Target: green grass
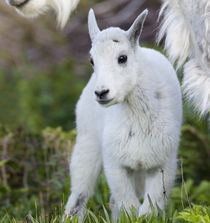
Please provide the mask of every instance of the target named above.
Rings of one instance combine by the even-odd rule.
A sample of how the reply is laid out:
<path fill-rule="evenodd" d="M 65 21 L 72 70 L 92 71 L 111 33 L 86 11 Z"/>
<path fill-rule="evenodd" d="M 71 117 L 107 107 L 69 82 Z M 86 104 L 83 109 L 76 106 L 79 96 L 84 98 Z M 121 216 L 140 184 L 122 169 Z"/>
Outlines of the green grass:
<path fill-rule="evenodd" d="M 191 179 L 185 183 L 185 190 L 182 185 L 180 185 L 173 188 L 166 210 L 162 211 L 159 209 L 158 217 L 154 212 L 148 216 L 143 216 L 139 217 L 136 210 L 131 209 L 131 216 L 122 209 L 120 218 L 118 222 L 121 223 L 178 223 L 186 222 L 199 223 L 210 223 L 210 210 L 209 206 L 210 202 L 209 195 L 210 182 L 203 181 L 200 185 L 194 185 Z M 6 208 L 4 209 L 4 213 L 0 219 L 0 223 L 8 223 L 12 222 L 16 223 L 51 223 L 55 222 L 57 223 L 62 222 L 63 209 L 69 192 L 62 195 L 61 191 L 56 195 L 60 196 L 60 202 L 55 202 L 50 208 L 42 206 L 40 197 L 33 197 L 35 199 L 27 200 L 23 206 L 17 204 L 8 208 L 8 214 Z M 109 198 L 110 196 L 106 180 L 103 173 L 95 190 L 94 196 L 90 198 L 87 207 L 87 214 L 84 222 L 91 223 L 111 223 L 113 222 L 108 204 Z M 64 221 L 67 223 L 77 223 L 78 221 L 76 215 L 73 219 Z M 28 213 L 23 217 L 24 209 L 28 209 Z M 69 187 L 69 182 L 65 183 L 64 187 Z M 12 215 L 10 208 L 14 208 L 13 213 Z M 191 202 L 193 202 L 198 203 L 196 205 Z M 153 208 L 152 203 L 150 208 Z"/>
<path fill-rule="evenodd" d="M 12 130 L 12 131 L 0 126 L 0 143 L 4 142 L 4 148 L 8 155 L 0 161 L 0 223 L 18 222 L 19 223 L 44 223 L 61 222 L 64 208 L 66 202 L 70 192 L 70 183 L 68 165 L 69 155 L 75 142 L 76 130 L 68 131 L 63 131 L 61 127 L 55 128 L 47 128 L 37 133 L 33 133 L 22 127 Z M 199 119 L 194 115 L 190 109 L 184 108 L 185 116 L 179 152 L 177 179 L 174 188 L 173 188 L 165 211 L 160 211 L 158 217 L 153 213 L 152 215 L 139 217 L 133 209 L 131 217 L 122 211 L 119 223 L 146 223 L 150 222 L 154 223 L 158 222 L 163 223 L 179 223 L 188 222 L 209 223 L 210 192 L 209 157 L 209 139 L 207 121 Z M 90 198 L 87 207 L 87 216 L 84 222 L 91 223 L 112 223 L 111 212 L 110 214 L 109 203 L 110 193 L 104 175 L 102 174 L 96 187 L 94 196 Z M 77 222 L 76 216 L 75 218 L 65 222 Z M 3 178 L 2 171 L 4 168 L 6 174 Z M 2 154 L 3 147 L 0 145 L 0 154 Z"/>
<path fill-rule="evenodd" d="M 192 208 L 187 208 L 179 212 L 175 210 L 171 212 L 167 211 L 161 211 L 160 209 L 157 215 L 154 212 L 148 216 L 138 216 L 136 209 L 131 209 L 131 214 L 129 214 L 123 210 L 121 210 L 121 215 L 117 222 L 120 223 L 180 223 L 184 222 L 195 223 L 210 223 L 210 208 L 205 206 L 197 205 L 193 205 Z M 62 215 L 54 216 L 50 218 L 45 216 L 38 216 L 34 217 L 30 215 L 30 214 L 26 216 L 24 220 L 17 220 L 13 218 L 6 214 L 5 216 L 1 218 L 0 223 L 24 223 L 22 222 L 31 223 L 59 223 L 63 222 L 62 219 Z M 95 213 L 87 208 L 87 213 L 83 223 L 112 223 L 114 222 L 111 216 L 103 206 L 103 213 Z M 66 219 L 63 223 L 78 223 L 78 217 L 74 216 L 73 218 Z"/>

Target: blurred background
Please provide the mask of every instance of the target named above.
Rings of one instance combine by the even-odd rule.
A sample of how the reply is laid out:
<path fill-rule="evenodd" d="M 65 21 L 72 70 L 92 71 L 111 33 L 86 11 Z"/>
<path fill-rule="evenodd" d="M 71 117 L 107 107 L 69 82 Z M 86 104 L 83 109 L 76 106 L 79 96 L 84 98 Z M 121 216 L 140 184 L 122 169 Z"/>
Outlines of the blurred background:
<path fill-rule="evenodd" d="M 143 9 L 148 8 L 149 12 L 141 38 L 141 45 L 158 49 L 164 53 L 162 46 L 155 46 L 155 37 L 158 30 L 158 15 L 161 1 L 155 0 L 105 0 L 81 0 L 79 6 L 72 15 L 67 25 L 62 31 L 56 27 L 56 20 L 53 14 L 33 20 L 27 20 L 21 17 L 12 9 L 7 6 L 4 1 L 0 1 L 0 170 L 0 219 L 7 216 L 23 219 L 29 214 L 37 213 L 48 217 L 60 211 L 69 193 L 68 161 L 75 139 L 75 105 L 83 88 L 91 75 L 92 69 L 89 63 L 89 56 L 90 42 L 87 27 L 87 16 L 90 6 L 95 10 L 98 23 L 101 29 L 111 26 L 118 26 L 124 29 L 129 28 L 135 18 Z M 189 104 L 184 101 L 184 118 L 178 163 L 179 163 L 177 182 L 172 195 L 172 206 L 178 209 L 182 207 L 181 203 L 187 206 L 190 202 L 210 204 L 210 134 L 207 123 L 208 117 L 200 118 Z M 94 198 L 90 202 L 90 207 L 94 210 L 99 210 L 102 204 L 107 205 L 109 195 L 103 175 Z M 183 202 L 181 202 L 180 195 L 185 184 L 189 194 L 183 193 Z M 178 71 L 180 79 L 182 71 Z"/>
<path fill-rule="evenodd" d="M 149 8 L 150 12 L 146 22 L 142 38 L 142 43 L 152 44 L 154 43 L 157 26 L 157 20 L 158 10 L 160 5 L 157 1 L 153 1 L 149 4 L 145 1 L 134 0 L 134 1 L 125 0 L 103 1 L 82 1 L 77 9 L 71 17 L 71 19 L 63 31 L 56 28 L 56 22 L 54 16 L 43 16 L 42 18 L 34 20 L 26 20 L 18 15 L 1 0 L 0 27 L 0 67 L 1 71 L 0 76 L 0 90 L 3 95 L 0 100 L 1 109 L 0 114 L 0 122 L 10 127 L 16 126 L 22 124 L 33 131 L 38 131 L 46 126 L 61 126 L 65 129 L 70 129 L 74 127 L 74 107 L 82 88 L 88 79 L 91 73 L 91 68 L 89 65 L 89 56 L 90 42 L 87 27 L 87 15 L 90 7 L 94 8 L 101 29 L 111 26 L 119 26 L 125 29 L 129 27 L 137 15 L 145 8 Z"/>

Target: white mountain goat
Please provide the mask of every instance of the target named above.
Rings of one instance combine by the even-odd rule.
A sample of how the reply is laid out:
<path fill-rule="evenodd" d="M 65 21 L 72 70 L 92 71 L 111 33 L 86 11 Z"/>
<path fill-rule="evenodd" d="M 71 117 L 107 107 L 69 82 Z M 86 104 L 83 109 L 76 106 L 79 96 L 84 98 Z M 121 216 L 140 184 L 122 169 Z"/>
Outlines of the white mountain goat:
<path fill-rule="evenodd" d="M 79 1 L 80 0 L 6 0 L 7 3 L 12 6 L 16 8 L 17 11 L 21 14 L 26 17 L 36 17 L 40 15 L 41 14 L 45 13 L 51 9 L 55 11 L 57 15 L 57 19 L 58 23 L 61 28 L 65 25 L 69 17 L 71 12 L 75 9 Z"/>
<path fill-rule="evenodd" d="M 113 27 L 100 31 L 97 25 L 93 10 L 90 10 L 88 20 L 89 32 L 92 43 L 90 54 L 94 71 L 78 102 L 76 110 L 77 122 L 77 139 L 70 164 L 71 182 L 71 193 L 65 209 L 65 216 L 73 216 L 77 214 L 81 223 L 85 213 L 85 205 L 92 194 L 99 175 L 103 167 L 111 192 L 112 213 L 115 220 L 119 217 L 119 212 L 121 207 L 129 211 L 132 205 L 139 211 L 139 215 L 151 213 L 148 195 L 153 203 L 163 209 L 165 204 L 165 198 L 169 195 L 176 173 L 176 160 L 182 120 L 182 105 L 180 88 L 175 71 L 169 61 L 161 54 L 155 50 L 139 47 L 139 39 L 144 21 L 147 15 L 147 9 L 140 14 L 128 31 Z M 139 199 L 140 195 L 144 197 L 144 202 L 140 206 Z"/>
<path fill-rule="evenodd" d="M 159 15 L 163 15 L 163 20 L 158 39 L 160 41 L 166 33 L 165 47 L 172 62 L 177 62 L 177 68 L 181 67 L 189 56 L 189 59 L 184 66 L 184 74 L 182 88 L 187 99 L 191 100 L 198 111 L 203 115 L 210 112 L 210 0 L 163 0 L 163 4 Z"/>

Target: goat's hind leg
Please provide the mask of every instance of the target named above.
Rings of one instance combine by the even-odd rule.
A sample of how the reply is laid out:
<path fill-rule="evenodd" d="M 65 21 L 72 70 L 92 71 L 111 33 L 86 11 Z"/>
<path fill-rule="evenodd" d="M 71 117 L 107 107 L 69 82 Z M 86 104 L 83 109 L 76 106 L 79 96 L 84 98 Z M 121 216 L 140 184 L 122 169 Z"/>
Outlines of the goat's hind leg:
<path fill-rule="evenodd" d="M 134 172 L 135 183 L 135 187 L 138 198 L 141 199 L 144 197 L 145 183 L 145 171 L 143 170 L 138 170 Z"/>
<path fill-rule="evenodd" d="M 94 138 L 87 137 L 78 138 L 73 152 L 72 157 L 70 164 L 71 186 L 71 194 L 66 205 L 65 209 L 65 213 L 66 217 L 71 216 L 77 215 L 79 219 L 81 223 L 85 215 L 85 206 L 87 202 L 89 197 L 93 194 L 95 185 L 101 170 L 102 161 L 101 154 L 99 146 L 97 142 Z"/>

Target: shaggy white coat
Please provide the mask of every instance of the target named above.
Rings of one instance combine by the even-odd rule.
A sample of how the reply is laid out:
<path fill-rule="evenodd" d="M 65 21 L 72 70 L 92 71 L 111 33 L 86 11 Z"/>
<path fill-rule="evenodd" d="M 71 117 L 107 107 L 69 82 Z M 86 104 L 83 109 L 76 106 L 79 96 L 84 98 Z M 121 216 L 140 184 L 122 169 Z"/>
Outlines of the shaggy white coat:
<path fill-rule="evenodd" d="M 169 61 L 161 54 L 155 50 L 139 47 L 138 42 L 144 20 L 147 14 L 146 10 L 137 18 L 131 28 L 127 31 L 112 27 L 102 31 L 98 28 L 93 11 L 89 11 L 89 31 L 92 42 L 92 47 L 90 53 L 94 63 L 94 71 L 78 102 L 76 109 L 77 139 L 70 163 L 71 187 L 71 193 L 65 209 L 65 216 L 73 216 L 77 214 L 81 223 L 85 213 L 85 206 L 89 197 L 93 195 L 95 185 L 103 167 L 111 193 L 111 207 L 115 222 L 119 215 L 121 206 L 129 212 L 132 205 L 139 211 L 139 215 L 151 213 L 148 197 L 149 195 L 153 203 L 163 209 L 176 175 L 176 160 L 182 120 L 182 105 L 180 88 L 175 71 Z M 110 102 L 103 107 L 96 101 L 95 90 L 110 89 L 107 98 Z M 119 55 L 127 55 L 127 62 L 123 64 L 118 64 Z M 140 206 L 139 199 L 142 195 L 145 201 Z"/>
<path fill-rule="evenodd" d="M 66 24 L 71 13 L 76 7 L 79 1 L 80 0 L 6 0 L 6 2 L 10 5 L 14 6 L 19 13 L 24 16 L 29 17 L 36 17 L 40 15 L 41 14 L 45 13 L 50 10 L 54 10 L 56 12 L 57 16 L 57 20 L 60 27 L 64 27 L 65 23 Z"/>
<path fill-rule="evenodd" d="M 159 34 L 158 41 L 160 41 L 166 34 L 165 49 L 167 50 L 170 60 L 177 63 L 177 68 L 180 68 L 186 61 L 188 57 L 189 59 L 184 67 L 184 74 L 182 88 L 187 99 L 191 100 L 196 108 L 202 115 L 208 113 L 210 110 L 210 0 L 163 0 L 163 4 L 160 12 L 160 16 L 164 16 Z"/>

